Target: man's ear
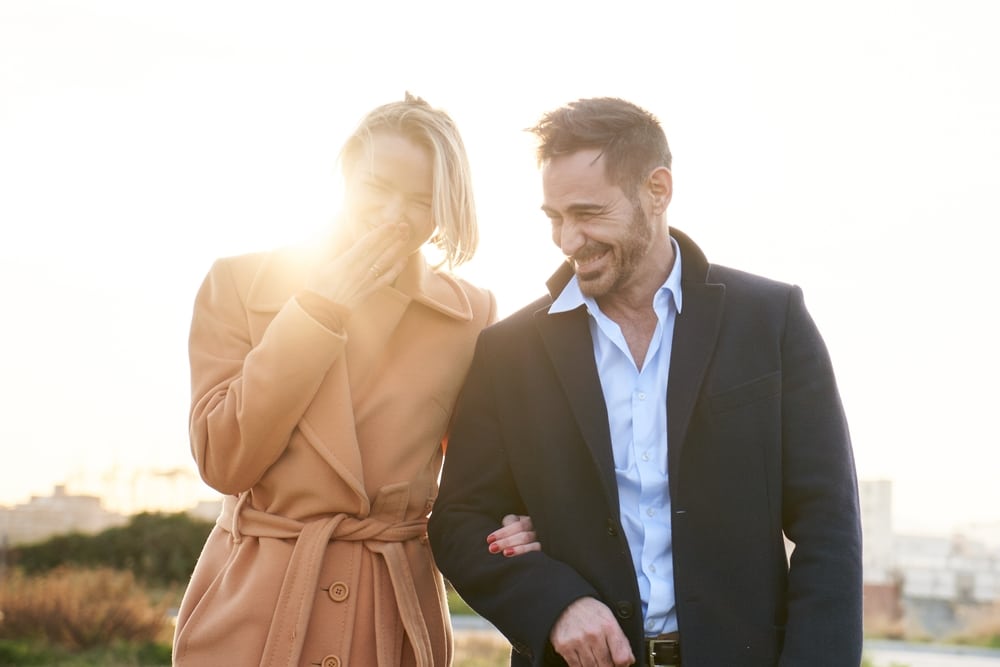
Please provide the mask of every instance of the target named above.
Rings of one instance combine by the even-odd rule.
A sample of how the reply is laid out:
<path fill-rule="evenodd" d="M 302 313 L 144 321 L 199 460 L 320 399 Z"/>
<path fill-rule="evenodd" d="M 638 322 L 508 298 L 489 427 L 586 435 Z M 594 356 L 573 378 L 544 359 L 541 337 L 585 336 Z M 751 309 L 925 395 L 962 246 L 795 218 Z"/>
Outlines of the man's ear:
<path fill-rule="evenodd" d="M 672 174 L 670 170 L 662 166 L 653 170 L 650 174 L 647 180 L 647 187 L 651 197 L 653 215 L 659 215 L 664 213 L 672 198 Z"/>

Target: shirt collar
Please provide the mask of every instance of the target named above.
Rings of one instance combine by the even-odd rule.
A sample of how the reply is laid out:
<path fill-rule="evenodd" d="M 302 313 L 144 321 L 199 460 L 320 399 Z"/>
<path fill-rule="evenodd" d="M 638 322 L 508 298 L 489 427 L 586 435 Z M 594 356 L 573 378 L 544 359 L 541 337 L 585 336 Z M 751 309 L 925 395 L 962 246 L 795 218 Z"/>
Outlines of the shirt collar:
<path fill-rule="evenodd" d="M 671 237 L 671 242 L 674 252 L 674 261 L 670 272 L 654 297 L 654 308 L 658 311 L 672 298 L 678 313 L 682 311 L 681 268 L 682 260 L 680 250 L 676 241 Z M 547 311 L 551 314 L 571 311 L 585 304 L 591 312 L 599 309 L 594 298 L 583 295 L 578 283 L 577 278 L 574 274 Z"/>

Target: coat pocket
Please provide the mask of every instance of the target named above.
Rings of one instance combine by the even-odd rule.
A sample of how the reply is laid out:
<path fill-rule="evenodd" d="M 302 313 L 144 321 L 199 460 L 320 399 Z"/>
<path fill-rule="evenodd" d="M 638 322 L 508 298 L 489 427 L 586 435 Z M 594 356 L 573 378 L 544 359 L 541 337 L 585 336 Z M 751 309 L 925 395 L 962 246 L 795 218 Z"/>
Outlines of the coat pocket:
<path fill-rule="evenodd" d="M 709 404 L 711 412 L 717 414 L 736 409 L 763 399 L 778 395 L 781 390 L 781 371 L 775 371 L 709 397 Z"/>

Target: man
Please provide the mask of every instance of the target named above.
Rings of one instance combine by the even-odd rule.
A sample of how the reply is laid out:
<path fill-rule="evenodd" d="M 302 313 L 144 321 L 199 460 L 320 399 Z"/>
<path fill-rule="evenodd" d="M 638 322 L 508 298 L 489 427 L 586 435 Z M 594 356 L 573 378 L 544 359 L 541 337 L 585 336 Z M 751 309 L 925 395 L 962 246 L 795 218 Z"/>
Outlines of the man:
<path fill-rule="evenodd" d="M 667 225 L 666 212 L 672 193 L 669 147 L 658 121 L 646 111 L 619 99 L 583 99 L 545 115 L 533 132 L 539 137 L 545 213 L 551 221 L 553 239 L 569 260 L 549 281 L 550 294 L 482 333 L 455 417 L 439 495 L 428 527 L 437 564 L 464 599 L 499 628 L 513 644 L 512 665 L 680 665 L 685 667 L 798 666 L 858 666 L 861 658 L 861 542 L 856 478 L 848 430 L 827 351 L 796 287 L 709 263 L 690 238 Z M 542 550 L 504 559 L 501 519 L 510 510 L 531 516 Z M 788 562 L 784 535 L 796 545 Z M 495 543 L 491 554 L 481 549 L 484 539 Z"/>

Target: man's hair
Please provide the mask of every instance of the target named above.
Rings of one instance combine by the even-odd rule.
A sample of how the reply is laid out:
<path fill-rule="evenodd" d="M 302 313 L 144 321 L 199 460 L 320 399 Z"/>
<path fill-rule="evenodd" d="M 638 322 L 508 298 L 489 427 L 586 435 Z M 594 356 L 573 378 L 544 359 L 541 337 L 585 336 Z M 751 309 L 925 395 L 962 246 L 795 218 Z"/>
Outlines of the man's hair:
<path fill-rule="evenodd" d="M 599 149 L 604 159 L 606 176 L 610 182 L 620 187 L 627 196 L 633 197 L 652 170 L 660 166 L 671 168 L 671 154 L 664 131 L 653 114 L 625 100 L 609 97 L 579 99 L 545 114 L 536 126 L 527 130 L 538 137 L 537 159 L 539 166 L 556 157 L 570 154 L 585 149 Z"/>
<path fill-rule="evenodd" d="M 421 98 L 406 92 L 404 100 L 390 103 L 375 108 L 364 117 L 354 132 L 349 136 L 341 150 L 340 159 L 345 176 L 353 172 L 362 158 L 367 154 L 373 135 L 386 132 L 399 135 L 428 150 L 432 159 L 432 195 L 431 210 L 436 229 L 433 241 L 442 251 L 449 267 L 457 266 L 472 258 L 478 243 L 478 231 L 469 164 L 463 141 L 453 121 L 446 112 L 433 108 Z"/>

